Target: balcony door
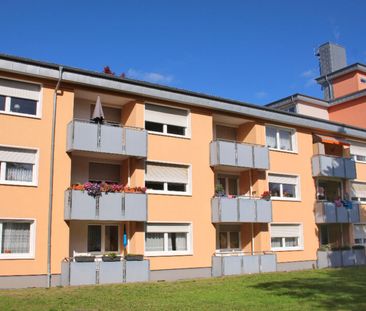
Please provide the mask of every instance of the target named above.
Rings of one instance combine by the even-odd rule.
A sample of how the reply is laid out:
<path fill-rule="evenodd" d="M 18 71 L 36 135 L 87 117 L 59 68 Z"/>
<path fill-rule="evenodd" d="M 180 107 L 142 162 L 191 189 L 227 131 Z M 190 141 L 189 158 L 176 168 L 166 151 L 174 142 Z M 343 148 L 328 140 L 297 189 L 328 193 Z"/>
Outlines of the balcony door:
<path fill-rule="evenodd" d="M 322 201 L 334 202 L 337 198 L 342 198 L 343 189 L 341 181 L 322 179 L 318 179 L 317 182 L 317 200 Z"/>
<path fill-rule="evenodd" d="M 233 127 L 216 124 L 215 127 L 215 138 L 219 140 L 237 141 L 237 128 Z"/>
<path fill-rule="evenodd" d="M 217 244 L 216 248 L 218 252 L 239 251 L 241 250 L 241 239 L 240 235 L 241 231 L 241 226 L 239 225 L 218 225 L 217 230 Z"/>
<path fill-rule="evenodd" d="M 221 188 L 223 189 L 224 194 L 228 196 L 231 195 L 238 195 L 239 193 L 239 176 L 235 175 L 230 175 L 218 174 L 216 180 L 216 189 Z"/>

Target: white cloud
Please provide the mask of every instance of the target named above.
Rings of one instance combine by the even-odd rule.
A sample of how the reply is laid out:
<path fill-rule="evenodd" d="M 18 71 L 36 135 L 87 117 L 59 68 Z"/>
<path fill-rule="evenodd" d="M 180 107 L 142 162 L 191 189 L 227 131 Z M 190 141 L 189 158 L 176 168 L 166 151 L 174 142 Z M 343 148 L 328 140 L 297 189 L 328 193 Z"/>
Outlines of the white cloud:
<path fill-rule="evenodd" d="M 310 69 L 305 71 L 300 75 L 305 78 L 315 77 L 316 73 L 315 69 Z"/>
<path fill-rule="evenodd" d="M 135 79 L 142 80 L 154 83 L 159 83 L 168 84 L 172 82 L 174 78 L 173 75 L 165 75 L 160 73 L 154 72 L 146 72 L 130 68 L 127 72 L 125 76 Z"/>
<path fill-rule="evenodd" d="M 267 97 L 268 95 L 268 93 L 264 91 L 260 91 L 255 93 L 255 97 L 259 99 L 263 99 Z"/>
<path fill-rule="evenodd" d="M 308 88 L 316 84 L 316 83 L 315 79 L 318 74 L 317 75 L 317 70 L 313 68 L 307 70 L 303 72 L 302 72 L 300 76 L 305 79 L 304 87 Z"/>

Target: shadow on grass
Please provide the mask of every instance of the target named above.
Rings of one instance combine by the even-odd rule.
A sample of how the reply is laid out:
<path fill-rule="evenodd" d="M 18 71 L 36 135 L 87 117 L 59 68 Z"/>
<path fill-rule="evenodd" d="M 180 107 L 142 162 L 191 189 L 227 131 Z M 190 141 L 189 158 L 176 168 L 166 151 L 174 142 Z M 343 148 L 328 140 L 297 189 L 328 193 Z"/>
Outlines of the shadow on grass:
<path fill-rule="evenodd" d="M 315 307 L 324 309 L 347 310 L 366 310 L 366 275 L 365 268 L 354 268 L 321 270 L 319 276 L 314 278 L 313 277 L 307 278 L 306 277 L 292 278 L 287 281 L 280 281 L 262 282 L 253 286 L 253 288 L 268 292 L 274 295 L 284 296 L 297 299 L 309 302 Z"/>

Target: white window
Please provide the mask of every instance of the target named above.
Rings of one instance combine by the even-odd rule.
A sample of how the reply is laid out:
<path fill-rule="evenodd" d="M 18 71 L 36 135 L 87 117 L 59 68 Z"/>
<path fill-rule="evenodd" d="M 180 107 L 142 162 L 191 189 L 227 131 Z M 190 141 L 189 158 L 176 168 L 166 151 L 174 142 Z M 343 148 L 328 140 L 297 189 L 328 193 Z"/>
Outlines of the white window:
<path fill-rule="evenodd" d="M 362 245 L 366 245 L 366 224 L 354 224 L 354 243 L 357 244 Z"/>
<path fill-rule="evenodd" d="M 0 112 L 19 115 L 36 116 L 40 117 L 40 109 L 39 105 L 40 97 L 41 90 L 40 85 L 17 81 L 4 79 L 0 78 Z"/>
<path fill-rule="evenodd" d="M 146 228 L 145 239 L 145 255 L 150 256 L 180 255 L 192 254 L 191 239 L 191 224 L 160 224 L 147 224 Z"/>
<path fill-rule="evenodd" d="M 296 151 L 295 131 L 294 129 L 282 128 L 283 127 L 268 126 L 267 124 L 266 129 L 266 144 L 269 148 L 277 150 L 288 151 Z"/>
<path fill-rule="evenodd" d="M 177 136 L 190 137 L 189 124 L 189 115 L 188 110 L 174 108 L 170 107 L 149 104 L 145 104 L 145 129 L 152 132 L 160 133 L 168 135 Z"/>
<path fill-rule="evenodd" d="M 357 201 L 364 202 L 366 201 L 366 183 L 358 182 L 350 182 L 350 186 L 351 198 L 353 201 Z"/>
<path fill-rule="evenodd" d="M 5 184 L 28 185 L 37 185 L 37 152 L 36 150 L 17 148 L 8 147 L 4 147 L 0 146 L 0 183 Z"/>
<path fill-rule="evenodd" d="M 296 113 L 297 111 L 297 109 L 296 105 L 292 104 L 294 105 L 290 105 L 283 107 L 281 107 L 280 110 L 287 112 L 288 112 Z"/>
<path fill-rule="evenodd" d="M 220 225 L 218 226 L 217 235 L 218 233 L 217 240 L 217 247 L 216 247 L 219 252 L 232 251 L 240 251 L 241 249 L 241 237 L 240 239 L 241 226 L 239 225 Z"/>
<path fill-rule="evenodd" d="M 270 228 L 271 240 L 271 249 L 275 251 L 278 250 L 299 250 L 303 248 L 302 243 L 302 226 L 299 224 L 271 224 Z"/>
<path fill-rule="evenodd" d="M 114 224 L 98 225 L 88 225 L 88 230 L 87 251 L 90 253 L 98 253 L 115 252 L 119 252 L 120 248 L 119 247 L 119 226 Z"/>
<path fill-rule="evenodd" d="M 34 258 L 34 222 L 29 220 L 25 221 L 21 220 L 0 220 L 0 259 Z"/>
<path fill-rule="evenodd" d="M 366 145 L 364 144 L 360 144 L 352 143 L 350 147 L 350 152 L 353 157 L 355 161 L 359 162 L 366 163 Z"/>
<path fill-rule="evenodd" d="M 190 183 L 190 166 L 186 165 L 171 164 L 154 162 L 146 162 L 145 181 L 145 186 L 150 193 L 185 194 L 191 194 Z"/>
<path fill-rule="evenodd" d="M 268 174 L 269 186 L 269 190 L 273 199 L 281 199 L 288 200 L 299 199 L 299 187 L 298 176 L 287 175 L 273 174 Z"/>

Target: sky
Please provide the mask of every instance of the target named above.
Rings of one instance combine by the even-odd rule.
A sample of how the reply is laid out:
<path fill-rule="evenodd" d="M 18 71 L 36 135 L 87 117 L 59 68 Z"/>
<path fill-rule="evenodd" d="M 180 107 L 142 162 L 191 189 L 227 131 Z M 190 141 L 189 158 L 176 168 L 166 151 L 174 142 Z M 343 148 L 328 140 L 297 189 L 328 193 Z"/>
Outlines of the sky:
<path fill-rule="evenodd" d="M 316 97 L 322 97 L 321 89 L 313 79 L 319 75 L 318 62 L 314 54 L 318 46 L 328 41 L 340 44 L 346 48 L 348 65 L 357 62 L 366 63 L 366 49 L 364 13 L 366 9 L 366 1 L 362 0 L 275 0 L 238 1 L 226 0 L 177 1 L 147 0 L 94 1 L 72 0 L 57 1 L 41 0 L 1 0 L 0 13 L 0 53 L 19 56 L 101 72 L 107 65 L 117 74 L 125 73 L 127 77 L 261 105 L 277 100 L 295 93 L 301 93 Z"/>

